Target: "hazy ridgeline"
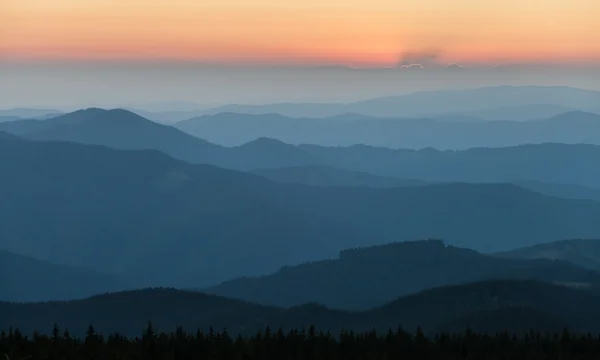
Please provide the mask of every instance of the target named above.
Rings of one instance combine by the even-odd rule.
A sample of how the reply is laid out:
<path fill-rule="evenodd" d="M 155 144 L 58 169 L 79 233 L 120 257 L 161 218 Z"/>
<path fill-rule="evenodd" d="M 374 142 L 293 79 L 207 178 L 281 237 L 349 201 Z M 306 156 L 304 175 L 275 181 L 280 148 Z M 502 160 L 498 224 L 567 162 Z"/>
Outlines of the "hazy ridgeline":
<path fill-rule="evenodd" d="M 196 110 L 162 111 L 88 108 L 66 113 L 51 109 L 13 109 L 0 112 L 0 330 L 16 327 L 28 333 L 38 330 L 48 332 L 55 323 L 82 337 L 90 324 L 106 335 L 116 332 L 135 337 L 150 319 L 160 330 L 210 328 L 250 336 L 267 326 L 287 332 L 313 325 L 324 331 L 385 332 L 400 325 L 412 333 L 420 326 L 427 334 L 462 331 L 468 326 L 478 331 L 548 332 L 600 333 L 600 235 L 600 92 L 564 87 L 504 87 L 428 92 L 347 103 L 285 103 L 266 105 L 233 105 Z M 0 347 L 14 340 L 14 334 L 0 338 Z"/>

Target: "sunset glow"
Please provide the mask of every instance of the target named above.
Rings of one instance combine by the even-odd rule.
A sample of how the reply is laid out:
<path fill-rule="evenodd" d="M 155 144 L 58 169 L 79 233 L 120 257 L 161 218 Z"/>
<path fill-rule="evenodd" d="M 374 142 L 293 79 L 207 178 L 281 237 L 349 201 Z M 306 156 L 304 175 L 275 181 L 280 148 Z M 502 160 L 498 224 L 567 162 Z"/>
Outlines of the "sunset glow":
<path fill-rule="evenodd" d="M 154 59 L 191 60 L 225 63 L 282 63 L 390 66 L 405 60 L 412 62 L 428 61 L 441 64 L 454 62 L 496 64 L 500 62 L 600 63 L 600 23 L 596 21 L 600 10 L 600 2 L 595 0 L 463 1 L 425 0 L 396 1 L 386 0 L 322 1 L 310 0 L 299 3 L 282 1 L 212 1 L 122 0 L 118 2 L 95 0 L 4 0 L 0 6 L 0 56 L 10 60 Z"/>

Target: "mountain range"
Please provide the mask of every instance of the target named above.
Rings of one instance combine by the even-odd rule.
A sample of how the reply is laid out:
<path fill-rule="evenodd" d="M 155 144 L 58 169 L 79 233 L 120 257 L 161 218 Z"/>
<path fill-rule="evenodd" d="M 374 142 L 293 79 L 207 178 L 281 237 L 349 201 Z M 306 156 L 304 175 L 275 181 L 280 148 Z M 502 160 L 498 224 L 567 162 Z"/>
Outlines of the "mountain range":
<path fill-rule="evenodd" d="M 91 108 L 59 116 L 50 120 L 24 120 L 1 123 L 0 130 L 35 140 L 69 141 L 85 144 L 102 145 L 117 149 L 133 150 L 155 149 L 178 159 L 193 163 L 213 164 L 228 168 L 250 170 L 255 168 L 310 164 L 317 161 L 309 154 L 274 140 L 261 139 L 239 147 L 227 148 L 213 144 L 187 134 L 170 126 L 155 123 L 131 112 L 119 109 L 109 110 Z M 271 152 L 273 147 L 280 147 L 281 151 Z"/>
<path fill-rule="evenodd" d="M 290 145 L 274 139 L 260 138 L 240 146 L 232 147 L 219 146 L 189 135 L 172 127 L 155 123 L 125 110 L 88 109 L 79 111 L 47 120 L 23 120 L 0 123 L 0 130 L 35 140 L 56 140 L 108 146 L 117 149 L 155 149 L 186 162 L 216 165 L 220 167 L 246 171 L 261 169 L 318 165 L 369 173 L 373 175 L 438 182 L 442 181 L 483 182 L 538 181 L 547 183 L 570 184 L 593 188 L 600 188 L 600 146 L 585 144 L 566 144 L 550 143 L 494 148 L 473 148 L 462 151 L 442 151 L 429 148 L 418 150 L 382 148 L 364 145 L 355 145 L 347 147 L 327 147 L 315 145 Z M 589 115 L 592 120 L 596 115 Z"/>
<path fill-rule="evenodd" d="M 265 177 L 271 180 L 286 183 L 294 183 L 315 186 L 357 186 L 379 188 L 390 188 L 402 186 L 420 186 L 433 183 L 426 182 L 422 180 L 373 175 L 365 172 L 347 170 L 331 167 L 318 165 L 300 166 L 253 170 L 252 173 Z M 530 180 L 509 180 L 510 183 L 547 195 L 570 199 L 587 199 L 600 201 L 600 189 L 571 184 L 564 184 Z"/>
<path fill-rule="evenodd" d="M 254 276 L 273 272 L 282 266 L 335 257 L 341 249 L 432 237 L 442 238 L 450 244 L 489 252 L 507 250 L 557 239 L 600 237 L 600 202 L 565 199 L 547 196 L 511 184 L 476 184 L 454 183 L 381 189 L 362 187 L 320 187 L 274 182 L 253 174 L 223 169 L 208 165 L 193 165 L 169 157 L 155 150 L 128 151 L 74 143 L 34 141 L 3 134 L 0 138 L 0 165 L 5 175 L 0 178 L 0 216 L 2 228 L 0 248 L 42 260 L 77 267 L 86 267 L 99 272 L 123 275 L 129 283 L 138 286 L 160 285 L 184 287 L 197 286 L 204 287 L 239 276 Z"/>
<path fill-rule="evenodd" d="M 520 113 L 519 120 L 531 119 L 532 113 L 535 119 L 540 115 L 557 115 L 550 112 L 543 112 L 536 113 L 532 108 L 548 105 L 555 108 L 574 109 L 586 111 L 597 111 L 600 100 L 600 92 L 590 90 L 559 86 L 496 86 L 462 90 L 444 90 L 419 92 L 403 95 L 382 97 L 349 103 L 287 103 L 260 105 L 226 105 L 202 111 L 206 116 L 226 112 L 256 114 L 263 114 L 274 113 L 294 117 L 326 117 L 349 113 L 380 117 L 421 117 L 440 116 L 450 114 L 475 115 L 479 113 L 492 112 L 496 109 L 525 108 Z M 503 112 L 510 114 L 510 110 L 499 110 L 500 115 Z"/>
<path fill-rule="evenodd" d="M 482 121 L 458 115 L 435 118 L 378 118 L 352 114 L 345 114 L 327 118 L 291 118 L 271 113 L 258 115 L 234 113 L 223 113 L 189 119 L 175 124 L 177 128 L 193 135 L 224 146 L 237 146 L 260 137 L 274 138 L 290 144 L 310 144 L 326 146 L 348 146 L 359 144 L 392 148 L 418 149 L 432 147 L 442 150 L 457 150 L 478 147 L 499 147 L 552 142 L 574 144 L 579 143 L 600 144 L 600 115 L 588 112 L 570 111 L 550 117 L 526 121 Z"/>

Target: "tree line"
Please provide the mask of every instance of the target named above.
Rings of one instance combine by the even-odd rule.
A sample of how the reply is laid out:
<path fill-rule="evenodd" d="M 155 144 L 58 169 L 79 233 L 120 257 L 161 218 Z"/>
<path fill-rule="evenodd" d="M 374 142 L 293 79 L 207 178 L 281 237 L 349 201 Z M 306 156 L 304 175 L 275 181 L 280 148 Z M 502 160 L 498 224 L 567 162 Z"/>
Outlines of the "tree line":
<path fill-rule="evenodd" d="M 597 359 L 600 354 L 600 336 L 573 334 L 566 330 L 561 333 L 545 334 L 531 331 L 520 336 L 504 332 L 491 335 L 467 331 L 457 334 L 441 334 L 427 338 L 419 328 L 414 334 L 399 329 L 382 334 L 374 331 L 365 333 L 343 332 L 336 335 L 319 331 L 314 328 L 294 330 L 285 333 L 281 330 L 273 331 L 268 328 L 251 336 L 230 336 L 227 331 L 187 332 L 180 327 L 171 332 L 158 331 L 150 322 L 139 337 L 128 338 L 119 334 L 104 335 L 97 333 L 91 325 L 83 338 L 72 337 L 67 330 L 61 330 L 57 324 L 49 335 L 36 332 L 30 337 L 17 330 L 2 331 L 0 335 L 0 353 L 5 355 L 6 360 L 77 360 L 81 359 L 100 360 L 146 360 L 163 359 L 167 360 L 190 359 L 248 360 L 255 359 L 265 360 L 340 359 L 348 360 L 389 359 L 426 359 L 447 360 L 456 359 Z"/>

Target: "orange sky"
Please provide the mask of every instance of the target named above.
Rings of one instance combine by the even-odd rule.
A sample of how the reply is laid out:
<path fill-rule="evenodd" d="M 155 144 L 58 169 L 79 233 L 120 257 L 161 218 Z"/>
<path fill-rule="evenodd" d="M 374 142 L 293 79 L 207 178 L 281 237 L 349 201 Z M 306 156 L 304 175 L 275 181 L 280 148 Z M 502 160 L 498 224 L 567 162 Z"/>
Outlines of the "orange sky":
<path fill-rule="evenodd" d="M 405 60 L 413 62 L 435 55 L 435 62 L 481 62 L 485 63 L 512 62 L 600 62 L 600 0 L 308 0 L 297 1 L 273 0 L 111 0 L 0 0 L 0 55 L 5 59 L 53 60 L 68 59 L 165 59 L 241 63 L 330 63 L 346 65 L 394 65 L 403 54 L 412 54 Z"/>

